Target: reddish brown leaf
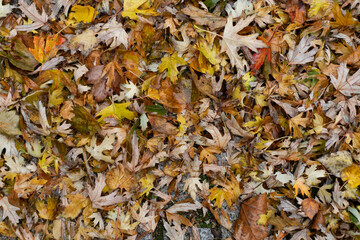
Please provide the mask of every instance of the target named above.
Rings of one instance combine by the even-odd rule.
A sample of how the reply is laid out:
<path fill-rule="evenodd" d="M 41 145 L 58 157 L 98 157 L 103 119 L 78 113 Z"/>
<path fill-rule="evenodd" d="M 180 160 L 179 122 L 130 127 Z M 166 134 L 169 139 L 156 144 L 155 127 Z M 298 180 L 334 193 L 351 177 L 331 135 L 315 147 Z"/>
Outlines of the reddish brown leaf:
<path fill-rule="evenodd" d="M 267 206 L 267 199 L 265 194 L 261 194 L 263 195 L 258 195 L 247 200 L 241 204 L 241 208 L 239 217 L 236 221 L 234 225 L 234 232 L 233 237 L 237 240 L 257 240 L 264 239 L 268 234 L 267 226 L 259 225 L 257 223 L 260 214 L 266 214 Z"/>

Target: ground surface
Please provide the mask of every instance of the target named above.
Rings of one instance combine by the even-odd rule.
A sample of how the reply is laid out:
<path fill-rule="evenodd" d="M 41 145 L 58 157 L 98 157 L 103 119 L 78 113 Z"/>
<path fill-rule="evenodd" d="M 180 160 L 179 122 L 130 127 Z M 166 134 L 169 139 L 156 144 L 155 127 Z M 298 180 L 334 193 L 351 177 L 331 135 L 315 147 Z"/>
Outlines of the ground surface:
<path fill-rule="evenodd" d="M 203 1 L 181 0 L 2 0 L 0 8 L 0 236 L 19 239 L 238 239 L 358 239 L 360 226 L 359 199 L 360 171 L 359 160 L 360 138 L 359 111 L 360 77 L 359 0 L 301 0 L 282 1 L 264 0 L 207 0 Z"/>

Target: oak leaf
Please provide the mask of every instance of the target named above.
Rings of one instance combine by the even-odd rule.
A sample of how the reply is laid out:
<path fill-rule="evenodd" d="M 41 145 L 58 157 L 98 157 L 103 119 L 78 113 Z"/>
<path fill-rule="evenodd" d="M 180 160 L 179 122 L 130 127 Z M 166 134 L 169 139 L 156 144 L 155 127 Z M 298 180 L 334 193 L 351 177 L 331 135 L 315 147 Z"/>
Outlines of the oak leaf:
<path fill-rule="evenodd" d="M 19 220 L 22 218 L 15 212 L 21 209 L 9 203 L 8 198 L 7 196 L 0 199 L 0 206 L 1 206 L 3 210 L 2 213 L 2 217 L 3 219 L 7 218 L 15 225 L 19 223 Z"/>

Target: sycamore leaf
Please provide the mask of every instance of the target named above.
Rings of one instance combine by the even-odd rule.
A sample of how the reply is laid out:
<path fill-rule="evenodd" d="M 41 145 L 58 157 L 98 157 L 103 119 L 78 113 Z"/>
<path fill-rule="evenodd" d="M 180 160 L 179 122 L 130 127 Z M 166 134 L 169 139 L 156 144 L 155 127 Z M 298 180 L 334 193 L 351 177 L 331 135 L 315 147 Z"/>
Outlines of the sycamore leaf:
<path fill-rule="evenodd" d="M 344 169 L 341 173 L 341 179 L 344 181 L 348 181 L 349 186 L 352 188 L 357 188 L 360 184 L 360 166 L 356 164 L 354 164 Z"/>
<path fill-rule="evenodd" d="M 194 211 L 202 208 L 202 206 L 199 202 L 195 201 L 195 203 L 178 203 L 172 206 L 166 210 L 167 212 L 172 213 L 183 212 Z"/>
<path fill-rule="evenodd" d="M 338 3 L 336 3 L 333 5 L 332 12 L 333 13 L 335 20 L 335 22 L 331 22 L 330 25 L 336 28 L 336 27 L 340 27 L 353 26 L 356 22 L 353 17 L 351 12 L 346 12 L 345 16 L 343 15 L 340 7 Z"/>
<path fill-rule="evenodd" d="M 313 37 L 303 37 L 297 46 L 291 46 L 291 47 L 287 55 L 288 60 L 289 64 L 305 64 L 314 60 L 314 55 L 318 52 L 318 48 L 314 47 L 312 50 L 308 51 L 312 46 L 311 42 L 316 38 Z"/>
<path fill-rule="evenodd" d="M 332 74 L 330 75 L 331 81 L 331 82 L 335 88 L 337 90 L 346 96 L 350 96 L 353 94 L 360 94 L 360 69 L 353 74 L 353 75 L 348 77 L 349 70 L 346 66 L 346 65 L 347 64 L 342 62 L 338 68 L 337 67 L 338 76 L 336 79 Z"/>
<path fill-rule="evenodd" d="M 69 15 L 69 24 L 79 23 L 81 22 L 86 23 L 91 23 L 98 13 L 93 7 L 89 6 L 74 5 L 71 9 L 71 11 Z"/>
<path fill-rule="evenodd" d="M 20 135 L 21 133 L 21 131 L 19 129 L 19 123 L 20 119 L 19 115 L 16 114 L 16 111 L 1 111 L 0 114 L 0 133 L 6 135 Z"/>
<path fill-rule="evenodd" d="M 5 17 L 12 11 L 13 6 L 12 6 L 9 4 L 4 5 L 2 4 L 2 0 L 0 0 L 0 18 Z"/>
<path fill-rule="evenodd" d="M 101 31 L 97 33 L 97 38 L 99 42 L 104 42 L 112 48 L 118 47 L 121 43 L 122 44 L 127 48 L 128 48 L 129 41 L 129 37 L 127 33 L 124 29 L 122 24 L 116 21 L 116 18 L 112 18 L 111 20 L 102 26 L 102 30 Z"/>
<path fill-rule="evenodd" d="M 23 25 L 19 25 L 15 27 L 16 30 L 21 31 L 29 31 L 40 28 L 46 24 L 48 20 L 48 17 L 46 13 L 43 8 L 41 14 L 41 16 L 36 8 L 35 2 L 34 4 L 28 5 L 26 1 L 22 0 L 19 0 L 19 7 L 23 13 L 27 16 L 29 20 L 33 21 L 33 23 L 31 24 Z"/>
<path fill-rule="evenodd" d="M 128 102 L 124 103 L 114 103 L 107 107 L 101 110 L 101 111 L 96 114 L 97 118 L 99 115 L 100 117 L 98 120 L 99 122 L 103 120 L 104 118 L 109 117 L 115 117 L 120 123 L 122 119 L 122 118 L 126 118 L 130 120 L 132 120 L 135 116 L 134 112 L 128 110 L 127 108 L 130 104 L 131 106 L 131 102 Z"/>
<path fill-rule="evenodd" d="M 222 149 L 226 147 L 227 143 L 231 140 L 231 135 L 228 130 L 224 128 L 224 135 L 221 134 L 218 128 L 217 128 L 213 125 L 209 125 L 206 127 L 206 131 L 207 131 L 212 135 L 212 139 L 207 139 L 207 144 L 218 149 Z"/>
<path fill-rule="evenodd" d="M 61 9 L 62 7 L 63 9 L 63 11 L 66 17 L 71 6 L 76 0 L 53 0 L 52 13 L 51 11 L 50 19 L 55 18 Z"/>
<path fill-rule="evenodd" d="M 255 15 L 248 17 L 245 19 L 240 19 L 238 23 L 234 27 L 233 22 L 233 17 L 230 15 L 227 20 L 225 27 L 221 44 L 221 52 L 226 52 L 229 57 L 231 65 L 243 70 L 244 70 L 244 64 L 241 58 L 237 52 L 240 47 L 246 47 L 250 48 L 253 52 L 258 52 L 257 48 L 267 48 L 268 46 L 262 41 L 257 39 L 258 34 L 252 34 L 243 36 L 238 34 L 238 32 L 250 24 L 254 19 Z"/>
<path fill-rule="evenodd" d="M 124 9 L 122 12 L 122 16 L 124 17 L 128 17 L 135 20 L 139 18 L 138 17 L 137 14 L 152 15 L 156 15 L 156 11 L 155 13 L 152 9 L 139 9 L 139 7 L 146 3 L 148 3 L 151 1 L 147 0 L 124 0 Z"/>
<path fill-rule="evenodd" d="M 15 212 L 21 209 L 17 207 L 10 204 L 8 200 L 8 198 L 7 196 L 0 199 L 0 205 L 2 208 L 3 209 L 2 214 L 3 215 L 2 217 L 3 219 L 8 218 L 12 223 L 12 224 L 16 225 L 20 222 L 18 221 L 22 218 Z"/>
<path fill-rule="evenodd" d="M 196 194 L 198 190 L 198 189 L 203 190 L 202 185 L 199 178 L 197 177 L 190 177 L 192 178 L 187 178 L 185 181 L 185 186 L 184 184 L 183 190 L 185 191 L 187 190 L 191 197 L 195 200 L 196 198 Z"/>
<path fill-rule="evenodd" d="M 177 55 L 177 53 L 175 53 L 170 56 L 166 57 L 164 57 L 160 60 L 163 62 L 159 65 L 159 71 L 161 72 L 165 71 L 166 68 L 167 70 L 167 74 L 170 79 L 173 83 L 176 83 L 177 81 L 177 76 L 179 72 L 176 68 L 180 65 L 185 65 L 187 62 L 182 58 Z"/>
<path fill-rule="evenodd" d="M 111 156 L 104 155 L 102 151 L 114 149 L 113 148 L 113 144 L 115 141 L 115 135 L 111 134 L 113 135 L 107 136 L 106 135 L 103 141 L 100 145 L 97 145 L 97 139 L 94 135 L 92 138 L 90 144 L 90 146 L 85 146 L 87 153 L 88 151 L 91 155 L 93 157 L 98 160 L 102 160 L 109 163 L 113 163 L 115 161 L 111 159 Z"/>
<path fill-rule="evenodd" d="M 110 194 L 105 196 L 101 196 L 103 188 L 106 186 L 105 177 L 103 174 L 99 174 L 97 180 L 96 178 L 95 187 L 92 189 L 89 185 L 88 188 L 88 194 L 94 208 L 101 208 L 107 206 L 108 206 L 119 203 L 124 201 L 125 199 L 123 196 L 117 195 L 117 191 L 115 191 Z"/>
<path fill-rule="evenodd" d="M 215 187 L 211 189 L 210 188 L 210 193 L 209 197 L 211 201 L 215 199 L 216 200 L 215 205 L 216 207 L 221 208 L 222 204 L 223 201 L 226 200 L 228 206 L 231 207 L 233 203 L 235 203 L 239 197 L 242 191 L 239 183 L 233 174 L 230 175 L 230 180 L 226 178 L 225 179 L 221 179 L 214 181 L 214 184 L 219 184 L 222 188 Z"/>
<path fill-rule="evenodd" d="M 173 221 L 174 227 L 170 226 L 167 221 L 164 221 L 164 227 L 166 231 L 166 234 L 170 240 L 184 240 L 186 231 L 186 229 L 182 229 L 180 224 L 175 221 Z"/>

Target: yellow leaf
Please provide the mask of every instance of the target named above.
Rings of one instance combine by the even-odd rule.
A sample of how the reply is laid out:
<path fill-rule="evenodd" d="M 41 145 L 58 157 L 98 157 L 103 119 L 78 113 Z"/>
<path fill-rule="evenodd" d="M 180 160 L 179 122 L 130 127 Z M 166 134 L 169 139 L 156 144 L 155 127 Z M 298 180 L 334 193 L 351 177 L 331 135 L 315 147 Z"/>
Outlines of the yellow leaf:
<path fill-rule="evenodd" d="M 331 7 L 331 3 L 327 0 L 312 0 L 311 5 L 310 3 L 310 8 L 308 12 L 308 16 L 311 17 L 315 16 L 319 17 L 326 13 L 330 8 Z"/>
<path fill-rule="evenodd" d="M 262 225 L 267 225 L 267 223 L 268 219 L 269 219 L 274 216 L 275 216 L 275 211 L 273 210 L 268 210 L 266 214 L 260 214 L 259 217 L 259 221 L 258 219 L 257 224 Z"/>
<path fill-rule="evenodd" d="M 71 200 L 71 203 L 65 207 L 64 211 L 63 212 L 63 216 L 66 218 L 71 218 L 73 219 L 77 217 L 77 216 L 83 208 L 90 204 L 91 204 L 90 200 L 84 196 L 80 194 L 74 194 L 76 195 L 70 194 L 66 196 Z"/>
<path fill-rule="evenodd" d="M 345 16 L 343 15 L 340 7 L 338 3 L 337 3 L 333 6 L 332 10 L 335 20 L 335 22 L 331 22 L 331 26 L 336 27 L 353 26 L 356 22 L 353 18 L 351 12 L 346 12 Z"/>
<path fill-rule="evenodd" d="M 256 120 L 254 121 L 250 121 L 243 124 L 243 126 L 248 128 L 252 128 L 260 126 L 261 122 L 262 124 L 263 119 L 261 117 L 257 116 L 256 115 Z"/>
<path fill-rule="evenodd" d="M 56 106 L 60 104 L 64 101 L 64 98 L 60 95 L 62 95 L 62 90 L 63 90 L 60 86 L 58 89 L 57 87 L 54 91 L 53 90 L 49 96 L 49 106 L 51 107 Z"/>
<path fill-rule="evenodd" d="M 141 182 L 143 191 L 142 190 L 141 196 L 146 195 L 148 195 L 151 190 L 154 186 L 153 183 L 156 178 L 156 176 L 155 175 L 147 174 L 145 174 L 147 175 L 139 180 Z"/>
<path fill-rule="evenodd" d="M 157 15 L 157 13 L 152 10 L 154 9 L 141 9 L 143 10 L 137 9 L 141 6 L 145 7 L 144 5 L 150 4 L 148 3 L 151 1 L 147 0 L 124 0 L 124 9 L 122 13 L 123 18 L 124 17 L 128 17 L 135 20 L 138 19 L 137 15 L 135 14 L 153 15 Z"/>
<path fill-rule="evenodd" d="M 289 126 L 291 131 L 294 138 L 300 138 L 302 137 L 302 133 L 298 125 L 301 125 L 303 127 L 307 127 L 305 126 L 309 123 L 309 119 L 307 118 L 302 118 L 302 113 L 300 113 L 300 114 L 294 117 L 289 120 Z"/>
<path fill-rule="evenodd" d="M 218 208 L 221 208 L 222 204 L 222 203 L 225 199 L 225 193 L 224 189 L 216 187 L 210 189 L 210 193 L 209 197 L 211 201 L 215 199 L 216 200 L 214 205 Z"/>
<path fill-rule="evenodd" d="M 115 117 L 120 123 L 122 118 L 126 118 L 130 120 L 132 120 L 135 116 L 134 112 L 128 110 L 127 108 L 130 104 L 131 106 L 131 102 L 128 102 L 124 103 L 114 103 L 107 107 L 103 109 L 95 115 L 98 117 L 99 115 L 100 117 L 98 120 L 99 122 L 103 120 L 104 118 L 109 117 Z"/>
<path fill-rule="evenodd" d="M 304 194 L 309 197 L 311 197 L 310 191 L 309 193 L 310 188 L 304 183 L 306 181 L 302 178 L 300 178 L 296 180 L 294 185 L 293 187 L 295 190 L 295 196 L 299 195 L 298 194 L 299 189 L 300 190 L 302 195 L 304 195 Z"/>
<path fill-rule="evenodd" d="M 248 92 L 251 88 L 251 85 L 253 84 L 250 84 L 256 81 L 256 78 L 255 77 L 251 75 L 251 72 L 247 72 L 243 77 L 243 79 L 242 77 L 244 87 Z"/>
<path fill-rule="evenodd" d="M 163 57 L 161 60 L 162 62 L 159 67 L 159 71 L 162 72 L 166 69 L 168 70 L 167 74 L 170 79 L 173 83 L 176 83 L 177 81 L 177 76 L 179 72 L 177 69 L 177 66 L 180 65 L 185 65 L 187 62 L 182 58 L 177 55 L 177 53 L 174 53 L 174 54 L 168 57 Z"/>
<path fill-rule="evenodd" d="M 58 202 L 58 200 L 54 198 L 51 197 L 47 199 L 47 204 L 45 204 L 45 201 L 39 200 L 36 201 L 35 206 L 39 213 L 39 216 L 44 219 L 50 220 L 54 220 L 56 207 Z"/>
<path fill-rule="evenodd" d="M 342 172 L 341 175 L 341 179 L 344 181 L 348 181 L 348 185 L 352 188 L 357 188 L 360 184 L 360 166 L 355 164 L 345 168 Z"/>
<path fill-rule="evenodd" d="M 219 55 L 220 49 L 219 49 L 214 46 L 210 47 L 208 43 L 205 39 L 200 39 L 198 43 L 198 47 L 200 52 L 204 55 L 209 62 L 214 65 L 218 64 L 220 61 Z"/>
<path fill-rule="evenodd" d="M 98 13 L 93 7 L 89 6 L 74 5 L 71 9 L 71 11 L 69 15 L 69 19 L 68 23 L 71 24 L 83 22 L 84 23 L 90 23 L 95 18 Z"/>

